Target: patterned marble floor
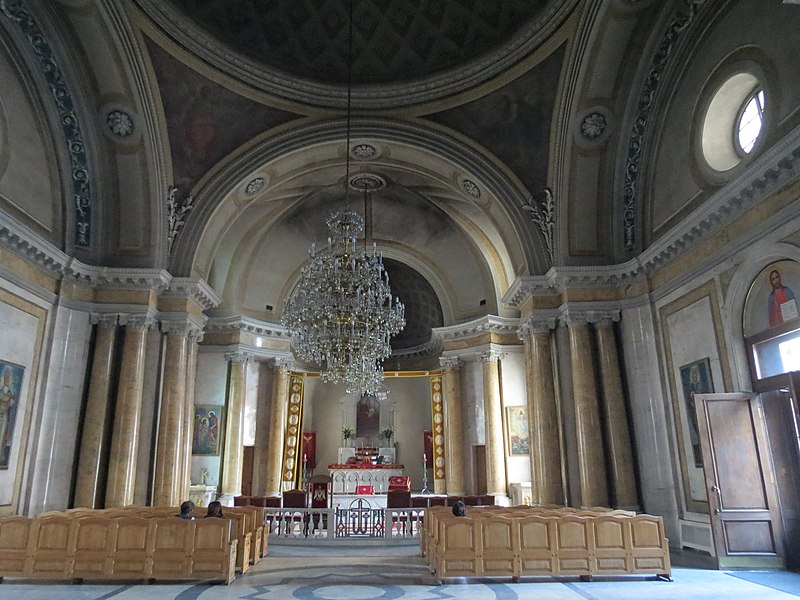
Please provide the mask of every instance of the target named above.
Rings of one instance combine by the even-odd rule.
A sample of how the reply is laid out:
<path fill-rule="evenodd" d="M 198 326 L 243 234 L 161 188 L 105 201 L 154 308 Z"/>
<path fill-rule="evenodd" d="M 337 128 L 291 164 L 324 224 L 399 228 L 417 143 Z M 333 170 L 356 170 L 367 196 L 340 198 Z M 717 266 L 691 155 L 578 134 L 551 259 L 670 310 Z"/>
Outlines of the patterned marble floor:
<path fill-rule="evenodd" d="M 673 569 L 674 582 L 651 581 L 640 578 L 619 578 L 581 582 L 573 578 L 545 579 L 515 583 L 505 580 L 490 580 L 467 583 L 458 581 L 437 585 L 413 546 L 389 549 L 377 547 L 355 548 L 313 548 L 272 546 L 269 557 L 230 585 L 183 584 L 161 585 L 30 584 L 8 579 L 0 585 L 0 599 L 19 600 L 154 600 L 159 599 L 192 600 L 281 600 L 291 598 L 302 600 L 395 600 L 436 600 L 453 598 L 460 600 L 714 600 L 792 600 L 800 597 L 800 574 L 784 572 L 747 572 L 739 573 L 683 568 Z"/>

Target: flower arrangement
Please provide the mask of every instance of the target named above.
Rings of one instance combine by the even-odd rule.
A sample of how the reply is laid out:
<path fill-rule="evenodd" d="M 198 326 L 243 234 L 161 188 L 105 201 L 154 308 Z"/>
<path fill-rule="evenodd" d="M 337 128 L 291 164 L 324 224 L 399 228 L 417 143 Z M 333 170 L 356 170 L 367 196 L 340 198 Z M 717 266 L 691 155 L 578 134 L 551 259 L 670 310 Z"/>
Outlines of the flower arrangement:
<path fill-rule="evenodd" d="M 350 439 L 354 437 L 354 433 L 352 429 L 352 428 L 347 427 L 343 427 L 342 430 L 342 435 L 345 442 L 346 444 L 349 439 Z"/>
<path fill-rule="evenodd" d="M 381 436 L 386 439 L 387 445 L 391 445 L 391 439 L 393 436 L 394 432 L 392 428 L 386 427 L 388 428 L 385 429 L 381 432 Z"/>

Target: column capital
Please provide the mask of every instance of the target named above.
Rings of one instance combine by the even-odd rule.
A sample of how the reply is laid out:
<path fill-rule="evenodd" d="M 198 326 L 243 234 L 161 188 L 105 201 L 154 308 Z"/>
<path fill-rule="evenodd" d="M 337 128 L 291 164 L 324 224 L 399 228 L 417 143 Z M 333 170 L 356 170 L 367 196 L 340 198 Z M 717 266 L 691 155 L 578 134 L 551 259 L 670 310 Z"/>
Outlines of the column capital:
<path fill-rule="evenodd" d="M 568 326 L 594 324 L 599 326 L 619 321 L 621 317 L 619 310 L 602 310 L 592 309 L 580 310 L 582 309 L 572 310 L 568 309 L 561 316 Z"/>
<path fill-rule="evenodd" d="M 119 315 L 116 313 L 91 313 L 90 318 L 91 325 L 97 325 L 108 328 L 116 327 L 119 323 Z"/>
<path fill-rule="evenodd" d="M 443 356 L 439 358 L 440 365 L 446 370 L 451 370 L 460 369 L 464 365 L 464 361 L 458 356 Z"/>
<path fill-rule="evenodd" d="M 233 352 L 228 352 L 224 354 L 224 357 L 227 362 L 236 364 L 247 363 L 252 360 L 252 356 L 246 352 L 237 351 Z"/>
<path fill-rule="evenodd" d="M 294 370 L 295 364 L 293 358 L 285 357 L 277 357 L 273 359 L 272 366 L 274 370 L 282 372 L 288 372 Z"/>
<path fill-rule="evenodd" d="M 537 333 L 547 333 L 556 328 L 556 317 L 542 317 L 532 316 L 522 324 L 518 330 L 518 338 L 523 341 L 528 338 Z"/>
<path fill-rule="evenodd" d="M 491 349 L 480 353 L 480 358 L 481 362 L 486 363 L 497 362 L 503 358 L 507 354 L 496 349 Z"/>
<path fill-rule="evenodd" d="M 198 336 L 201 337 L 203 333 L 202 327 L 197 324 L 192 322 L 187 319 L 174 319 L 170 320 L 162 320 L 160 323 L 161 330 L 163 333 L 181 336 L 194 341 Z"/>
<path fill-rule="evenodd" d="M 143 313 L 139 314 L 119 314 L 119 323 L 129 329 L 141 329 L 148 330 L 155 322 L 154 316 L 149 313 Z"/>

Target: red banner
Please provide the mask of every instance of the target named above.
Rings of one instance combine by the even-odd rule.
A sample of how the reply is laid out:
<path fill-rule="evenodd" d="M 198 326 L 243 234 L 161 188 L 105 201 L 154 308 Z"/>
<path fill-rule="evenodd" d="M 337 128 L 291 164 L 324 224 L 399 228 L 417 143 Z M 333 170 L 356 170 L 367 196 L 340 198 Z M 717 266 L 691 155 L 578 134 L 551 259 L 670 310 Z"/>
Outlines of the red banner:
<path fill-rule="evenodd" d="M 305 467 L 310 470 L 316 468 L 316 432 L 314 431 L 310 432 L 304 431 L 302 435 L 302 443 L 301 445 L 303 458 Z"/>

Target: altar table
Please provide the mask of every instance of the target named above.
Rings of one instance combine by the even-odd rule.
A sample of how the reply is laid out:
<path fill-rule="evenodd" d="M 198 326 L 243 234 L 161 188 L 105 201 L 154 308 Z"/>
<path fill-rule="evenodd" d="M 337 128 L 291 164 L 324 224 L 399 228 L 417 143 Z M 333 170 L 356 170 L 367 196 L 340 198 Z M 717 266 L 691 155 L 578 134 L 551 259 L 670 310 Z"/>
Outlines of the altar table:
<path fill-rule="evenodd" d="M 332 493 L 337 494 L 355 494 L 357 486 L 373 486 L 375 494 L 384 494 L 388 489 L 388 478 L 397 475 L 403 475 L 404 465 L 397 464 L 377 465 L 355 465 L 331 464 L 327 466 L 332 480 Z"/>

